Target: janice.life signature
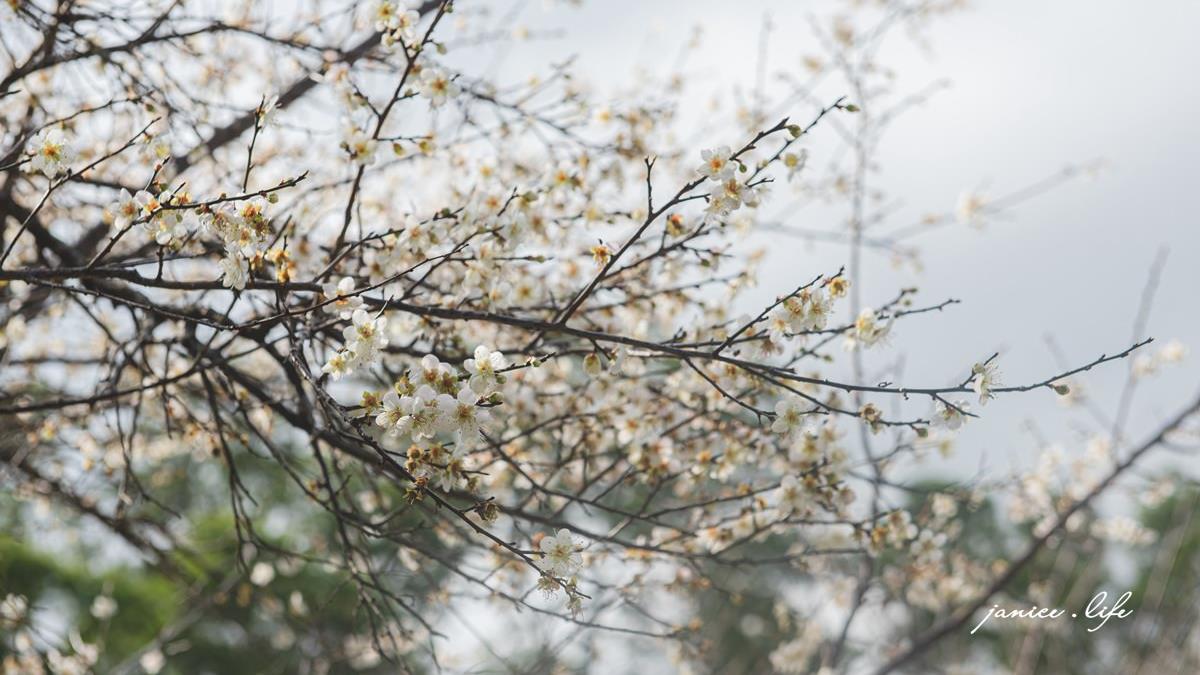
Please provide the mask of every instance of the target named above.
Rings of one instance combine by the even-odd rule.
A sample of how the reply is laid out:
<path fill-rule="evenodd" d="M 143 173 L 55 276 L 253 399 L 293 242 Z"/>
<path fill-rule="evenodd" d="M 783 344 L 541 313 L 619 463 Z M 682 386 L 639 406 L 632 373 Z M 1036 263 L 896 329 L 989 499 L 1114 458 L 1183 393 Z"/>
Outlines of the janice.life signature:
<path fill-rule="evenodd" d="M 1098 631 L 1112 618 L 1123 619 L 1131 615 L 1134 610 L 1122 608 L 1132 595 L 1130 590 L 1121 595 L 1111 607 L 1107 604 L 1108 592 L 1101 591 L 1092 597 L 1084 612 L 1084 618 L 1099 621 L 1087 629 L 1088 633 Z M 991 618 L 1002 619 L 1011 619 L 1015 618 L 1044 620 L 1058 619 L 1068 612 L 1060 608 L 1040 608 L 1035 605 L 1027 609 L 1007 609 L 994 604 L 981 621 L 970 631 L 973 635 Z M 1078 613 L 1072 612 L 1070 618 L 1078 618 Z"/>

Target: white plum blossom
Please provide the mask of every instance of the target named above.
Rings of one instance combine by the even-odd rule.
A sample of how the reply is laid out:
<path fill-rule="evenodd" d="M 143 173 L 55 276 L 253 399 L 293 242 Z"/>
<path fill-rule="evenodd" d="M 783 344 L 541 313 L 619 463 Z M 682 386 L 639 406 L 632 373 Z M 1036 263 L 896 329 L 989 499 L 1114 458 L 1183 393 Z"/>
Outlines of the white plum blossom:
<path fill-rule="evenodd" d="M 964 413 L 969 412 L 969 404 L 962 400 L 955 401 L 951 404 L 941 400 L 936 400 L 933 418 L 934 425 L 951 430 L 957 430 L 962 427 L 967 418 Z"/>
<path fill-rule="evenodd" d="M 1132 372 L 1135 377 L 1142 378 L 1157 374 L 1164 366 L 1180 363 L 1187 358 L 1188 352 L 1187 346 L 1177 339 L 1172 339 L 1155 354 L 1140 354 L 1133 359 Z"/>
<path fill-rule="evenodd" d="M 171 156 L 172 152 L 171 140 L 169 136 L 164 134 L 147 139 L 146 146 L 149 155 L 157 165 Z"/>
<path fill-rule="evenodd" d="M 60 128 L 55 125 L 41 130 L 34 138 L 30 147 L 29 160 L 25 170 L 32 173 L 36 172 L 41 173 L 51 178 L 70 171 L 69 164 L 75 160 L 75 153 L 71 142 Z"/>
<path fill-rule="evenodd" d="M 964 191 L 959 195 L 955 210 L 955 217 L 960 224 L 981 225 L 983 212 L 988 203 L 985 197 L 973 191 Z"/>
<path fill-rule="evenodd" d="M 18 313 L 14 313 L 7 319 L 7 323 L 0 327 L 0 348 L 4 348 L 16 343 L 23 339 L 27 333 L 28 324 L 24 317 Z"/>
<path fill-rule="evenodd" d="M 825 329 L 832 310 L 832 298 L 821 288 L 817 288 L 803 295 L 805 300 L 803 318 L 799 323 L 794 326 L 796 330 L 813 331 L 819 331 Z"/>
<path fill-rule="evenodd" d="M 457 95 L 459 91 L 459 87 L 445 70 L 435 66 L 426 66 L 421 69 L 419 77 L 421 94 L 428 99 L 433 107 L 438 107 L 445 103 L 448 99 Z"/>
<path fill-rule="evenodd" d="M 336 379 L 361 367 L 368 366 L 376 362 L 389 341 L 386 335 L 387 318 L 380 316 L 374 318 L 363 309 L 353 311 L 351 325 L 343 329 L 344 347 L 332 355 L 321 370 Z"/>
<path fill-rule="evenodd" d="M 733 531 L 727 527 L 714 526 L 701 529 L 698 533 L 698 542 L 707 550 L 712 553 L 719 552 L 728 546 L 733 542 L 734 538 Z"/>
<path fill-rule="evenodd" d="M 547 573 L 561 577 L 573 575 L 582 567 L 582 557 L 579 551 L 577 543 L 567 529 L 563 528 L 558 530 L 556 534 L 543 537 L 540 543 L 540 549 L 543 555 L 543 568 Z"/>
<path fill-rule="evenodd" d="M 739 197 L 743 205 L 752 208 L 757 208 L 761 203 L 762 198 L 766 192 L 766 184 L 752 185 L 748 183 L 740 186 L 739 193 Z"/>
<path fill-rule="evenodd" d="M 782 512 L 799 511 L 804 508 L 806 500 L 802 485 L 795 475 L 788 474 L 781 479 L 776 498 L 777 506 Z"/>
<path fill-rule="evenodd" d="M 1157 538 L 1157 533 L 1153 530 L 1147 528 L 1136 520 L 1127 516 L 1117 516 L 1095 521 L 1091 527 L 1092 534 L 1101 539 L 1136 546 L 1142 546 L 1154 543 Z"/>
<path fill-rule="evenodd" d="M 1158 370 L 1159 365 L 1156 359 L 1150 354 L 1142 354 L 1136 356 L 1133 361 L 1131 370 L 1134 377 L 1141 378 L 1147 377 L 1155 374 Z"/>
<path fill-rule="evenodd" d="M 141 204 L 135 198 L 127 189 L 122 188 L 119 195 L 117 202 L 108 210 L 113 220 L 114 227 L 121 229 L 128 227 L 143 213 Z"/>
<path fill-rule="evenodd" d="M 452 406 L 455 400 L 450 397 L 449 406 L 444 399 L 433 388 L 422 385 L 411 395 L 401 395 L 392 390 L 384 395 L 382 407 L 376 417 L 376 425 L 384 429 L 389 436 L 408 436 L 415 442 L 425 441 L 438 435 L 438 431 L 451 431 L 457 429 L 451 423 L 451 416 L 456 412 Z"/>
<path fill-rule="evenodd" d="M 818 427 L 811 427 L 803 429 L 796 442 L 788 449 L 788 459 L 796 466 L 812 466 L 820 462 L 827 462 L 831 465 L 840 463 L 845 457 L 844 451 L 837 446 L 837 440 L 839 436 L 836 426 L 828 421 Z"/>
<path fill-rule="evenodd" d="M 823 637 L 820 625 L 817 621 L 809 621 L 804 627 L 796 638 L 778 645 L 769 656 L 769 660 L 774 672 L 784 675 L 798 675 L 815 672 L 810 666 L 809 662 L 820 646 Z"/>
<path fill-rule="evenodd" d="M 912 521 L 912 515 L 907 511 L 900 508 L 889 513 L 878 522 L 871 531 L 868 547 L 872 552 L 878 554 L 887 547 L 899 548 L 907 544 L 917 537 L 919 529 Z"/>
<path fill-rule="evenodd" d="M 442 393 L 438 398 L 438 407 L 447 430 L 455 434 L 460 444 L 478 436 L 480 429 L 486 426 L 490 420 L 490 414 L 485 408 L 481 408 L 476 405 L 478 396 L 470 387 L 463 387 L 455 397 Z"/>
<path fill-rule="evenodd" d="M 979 401 L 981 405 L 986 404 L 994 396 L 992 391 L 994 387 L 1000 383 L 1000 377 L 997 366 L 994 362 L 990 361 L 982 364 L 978 363 L 972 367 L 973 387 L 975 392 L 979 397 Z"/>
<path fill-rule="evenodd" d="M 758 204 L 758 193 L 756 189 L 742 183 L 734 176 L 723 181 L 710 183 L 708 189 L 708 204 L 706 208 L 706 214 L 710 216 L 723 217 L 728 215 L 743 205 L 754 206 Z"/>
<path fill-rule="evenodd" d="M 932 505 L 932 509 L 933 513 L 938 519 L 943 521 L 952 517 L 958 513 L 958 504 L 952 496 L 943 493 L 939 493 L 933 496 Z"/>
<path fill-rule="evenodd" d="M 138 661 L 139 665 L 147 675 L 157 675 L 165 665 L 166 661 L 165 657 L 161 650 L 157 649 L 152 649 L 142 654 Z"/>
<path fill-rule="evenodd" d="M 767 319 L 767 324 L 768 338 L 775 342 L 782 344 L 787 340 L 793 329 L 790 315 L 784 308 L 780 307 L 770 313 Z"/>
<path fill-rule="evenodd" d="M 189 231 L 187 225 L 188 213 L 179 209 L 166 209 L 174 197 L 171 193 L 165 191 L 156 196 L 145 190 L 140 190 L 132 196 L 140 207 L 144 218 L 141 222 L 142 227 L 148 236 L 159 245 L 165 247 L 178 247 L 188 235 Z"/>
<path fill-rule="evenodd" d="M 322 367 L 322 372 L 331 375 L 334 380 L 340 379 L 343 375 L 347 374 L 353 370 L 351 363 L 352 354 L 342 350 L 331 355 L 329 359 Z"/>
<path fill-rule="evenodd" d="M 268 585 L 275 577 L 276 572 L 274 567 L 269 563 L 260 561 L 256 563 L 252 569 L 249 577 L 252 584 L 260 587 Z"/>
<path fill-rule="evenodd" d="M 884 342 L 889 335 L 894 321 L 894 316 L 890 316 L 886 322 L 880 323 L 878 314 L 872 308 L 863 308 L 846 338 L 846 345 L 847 349 L 869 348 Z"/>
<path fill-rule="evenodd" d="M 183 239 L 187 236 L 188 231 L 181 221 L 171 218 L 155 218 L 145 223 L 155 242 L 161 246 L 168 247 L 182 243 Z"/>
<path fill-rule="evenodd" d="M 102 621 L 109 619 L 116 614 L 118 607 L 117 601 L 110 596 L 101 594 L 95 597 L 89 610 L 92 616 Z"/>
<path fill-rule="evenodd" d="M 325 308 L 327 312 L 338 314 L 341 319 L 350 319 L 356 311 L 362 308 L 364 303 L 361 297 L 355 294 L 356 286 L 354 279 L 347 276 L 339 280 L 336 284 L 328 283 L 322 286 L 322 294 L 330 301 Z"/>
<path fill-rule="evenodd" d="M 401 397 L 400 404 L 405 413 L 396 427 L 395 433 L 402 435 L 409 435 L 414 442 L 431 439 L 445 426 L 441 416 L 441 409 L 438 405 L 438 396 L 434 390 L 427 386 L 421 386 L 416 391 L 414 395 Z"/>
<path fill-rule="evenodd" d="M 278 95 L 272 95 L 265 98 L 256 111 L 257 119 L 257 124 L 260 129 L 264 129 L 275 125 L 277 119 L 278 103 L 279 99 Z"/>
<path fill-rule="evenodd" d="M 751 342 L 748 343 L 747 356 L 757 360 L 767 360 L 783 353 L 786 346 L 785 336 L 768 330 L 768 333 Z"/>
<path fill-rule="evenodd" d="M 801 149 L 799 153 L 785 153 L 783 157 L 783 164 L 788 169 L 787 178 L 790 182 L 802 171 L 807 162 L 808 154 L 807 149 Z"/>
<path fill-rule="evenodd" d="M 169 201 L 169 194 L 164 192 L 163 194 L 157 197 L 151 193 L 145 190 L 139 190 L 134 195 L 135 200 L 141 208 L 144 215 L 149 216 L 156 214 L 161 207 L 163 202 Z"/>
<path fill-rule="evenodd" d="M 923 529 L 910 546 L 910 550 L 913 556 L 926 563 L 938 563 L 942 558 L 947 539 L 947 535 L 943 532 L 936 533 L 928 529 Z"/>
<path fill-rule="evenodd" d="M 1177 339 L 1172 339 L 1167 344 L 1162 347 L 1157 356 L 1159 361 L 1166 363 L 1178 363 L 1183 361 L 1187 356 L 1189 352 L 1187 346 L 1181 341 Z"/>
<path fill-rule="evenodd" d="M 380 316 L 374 318 L 364 310 L 358 309 L 352 313 L 352 325 L 345 328 L 343 334 L 348 348 L 354 355 L 355 362 L 359 365 L 367 365 L 375 362 L 383 348 L 387 346 L 388 342 L 385 331 L 388 318 Z"/>
<path fill-rule="evenodd" d="M 385 33 L 384 40 L 385 44 L 389 46 L 397 40 L 401 40 L 406 44 L 411 45 L 415 39 L 415 30 L 420 18 L 419 13 L 394 0 L 380 0 L 375 4 L 374 17 L 376 30 Z"/>
<path fill-rule="evenodd" d="M 436 390 L 447 382 L 452 382 L 456 379 L 452 367 L 442 362 L 435 356 L 427 353 L 421 360 L 418 365 L 409 369 L 408 374 L 409 381 L 415 386 L 426 385 Z"/>
<path fill-rule="evenodd" d="M 771 329 L 775 338 L 779 340 L 790 334 L 797 334 L 825 329 L 833 308 L 832 297 L 822 287 L 813 289 L 805 289 L 793 296 L 786 298 L 771 314 Z"/>
<path fill-rule="evenodd" d="M 377 0 L 374 7 L 373 17 L 375 29 L 381 32 L 392 30 L 397 26 L 399 20 L 397 3 L 393 0 Z"/>
<path fill-rule="evenodd" d="M 731 158 L 732 152 L 728 146 L 722 146 L 701 151 L 702 162 L 697 172 L 702 176 L 718 182 L 723 182 L 734 177 L 736 164 Z"/>
<path fill-rule="evenodd" d="M 280 96 L 273 94 L 263 99 L 263 103 L 258 105 L 258 123 L 259 129 L 267 129 L 277 124 L 280 110 Z"/>
<path fill-rule="evenodd" d="M 222 272 L 221 282 L 227 288 L 238 290 L 244 290 L 249 279 L 249 263 L 239 250 L 227 246 L 225 255 L 218 264 Z"/>
<path fill-rule="evenodd" d="M 376 149 L 378 145 L 378 141 L 374 139 L 359 127 L 354 125 L 348 125 L 343 136 L 342 146 L 354 162 L 361 167 L 368 167 L 374 163 Z"/>
<path fill-rule="evenodd" d="M 798 398 L 790 397 L 777 402 L 774 409 L 775 417 L 771 427 L 772 431 L 790 438 L 803 430 L 806 412 L 802 407 Z"/>
<path fill-rule="evenodd" d="M 8 593 L 0 603 L 0 625 L 7 626 L 14 626 L 25 619 L 28 608 L 28 602 L 25 596 Z"/>
<path fill-rule="evenodd" d="M 440 466 L 426 466 L 421 473 L 431 478 L 440 490 L 445 491 L 452 490 L 459 481 L 463 468 L 463 459 L 467 453 L 461 445 L 457 445 L 450 452 L 441 454 L 444 464 Z"/>
<path fill-rule="evenodd" d="M 410 216 L 406 216 L 403 221 L 402 232 L 398 243 L 417 252 L 425 252 L 436 246 L 443 241 L 446 235 L 444 227 L 439 221 L 433 220 L 422 222 Z"/>
<path fill-rule="evenodd" d="M 375 416 L 375 423 L 386 430 L 389 435 L 399 435 L 401 422 L 409 414 L 409 397 L 402 397 L 394 389 L 387 392 L 382 399 L 380 412 Z"/>
<path fill-rule="evenodd" d="M 470 375 L 469 384 L 472 390 L 481 395 L 486 395 L 495 389 L 499 384 L 498 371 L 506 367 L 507 363 L 503 355 L 497 351 L 493 351 L 486 345 L 478 345 L 474 352 L 474 358 L 464 360 L 464 367 Z"/>

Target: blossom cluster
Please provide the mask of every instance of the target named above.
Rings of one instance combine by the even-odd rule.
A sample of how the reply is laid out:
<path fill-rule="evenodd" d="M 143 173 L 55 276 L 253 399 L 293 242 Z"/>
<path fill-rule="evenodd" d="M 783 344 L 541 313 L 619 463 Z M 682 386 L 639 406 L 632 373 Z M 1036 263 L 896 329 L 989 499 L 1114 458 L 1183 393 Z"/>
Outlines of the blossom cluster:
<path fill-rule="evenodd" d="M 760 305 L 747 294 L 758 284 L 763 203 L 778 190 L 840 199 L 855 190 L 844 167 L 813 176 L 845 154 L 805 143 L 817 120 L 858 110 L 841 100 L 819 109 L 809 126 L 770 122 L 756 104 L 731 116 L 741 150 L 680 134 L 685 87 L 656 81 L 642 95 L 611 100 L 579 79 L 571 64 L 545 64 L 529 79 L 493 78 L 471 47 L 505 38 L 487 9 L 385 0 L 335 13 L 319 30 L 259 26 L 257 5 L 235 26 L 222 20 L 180 42 L 181 55 L 204 55 L 198 67 L 166 72 L 97 62 L 100 84 L 139 96 L 101 108 L 28 77 L 10 100 L 30 115 L 13 160 L 12 202 L 36 214 L 13 241 L 0 290 L 0 360 L 19 375 L 5 379 L 3 403 L 24 445 L 14 499 L 37 507 L 12 510 L 23 523 L 80 506 L 163 567 L 185 553 L 218 503 L 232 583 L 217 596 L 253 614 L 273 650 L 312 643 L 314 672 L 385 668 L 384 660 L 438 661 L 431 637 L 458 600 L 479 594 L 518 614 L 642 632 L 699 648 L 713 636 L 697 608 L 731 581 L 737 596 L 801 578 L 822 597 L 864 587 L 855 602 L 884 606 L 893 599 L 945 614 L 986 587 L 988 565 L 956 546 L 978 497 L 969 490 L 908 491 L 894 467 L 920 462 L 931 447 L 945 450 L 984 405 L 1019 388 L 1001 386 L 995 356 L 944 386 L 906 390 L 890 350 L 910 316 L 934 308 L 877 300 L 857 269 L 786 269 L 785 292 Z M 780 634 L 768 660 L 781 672 L 812 672 L 838 633 L 780 592 L 773 617 L 746 617 L 747 636 L 769 622 Z M 1096 484 L 1113 459 L 1106 449 L 1076 486 L 1069 461 L 1056 460 L 1017 480 L 1011 520 L 1045 532 L 1063 501 Z M 70 632 L 38 659 L 82 671 L 112 666 Z M 317 602 L 301 584 L 354 587 L 356 615 L 341 616 L 341 594 L 322 604 L 331 635 L 306 633 Z M 132 610 L 107 590 L 87 596 L 81 621 L 122 621 Z M 1095 538 L 1146 543 L 1148 534 L 1117 519 L 1089 527 Z M 187 644 L 143 648 L 140 668 L 157 673 Z M 14 593 L 0 603 L 3 629 L 25 623 L 28 602 Z M 1139 377 L 1184 358 L 1181 345 L 1134 364 Z M 959 210 L 971 221 L 995 208 L 977 198 Z M 80 121 L 55 122 L 46 111 L 60 107 L 80 110 Z M 180 20 L 173 7 L 159 30 L 168 46 Z M 1076 384 L 1051 378 L 1034 387 L 1063 394 Z M 17 670 L 34 662 L 17 633 Z M 837 44 L 855 44 L 854 30 L 837 25 Z M 169 510 L 193 527 L 160 524 Z M 263 53 L 281 57 L 267 77 Z"/>
<path fill-rule="evenodd" d="M 724 218 L 743 206 L 755 208 L 760 204 L 762 189 L 738 179 L 737 171 L 745 168 L 727 145 L 701 152 L 702 163 L 697 170 L 697 174 L 708 181 L 706 215 L 715 218 Z"/>
<path fill-rule="evenodd" d="M 330 356 L 328 360 L 322 367 L 322 371 L 337 379 L 360 368 L 371 365 L 377 361 L 382 351 L 388 344 L 386 329 L 388 318 L 383 316 L 373 316 L 364 309 L 356 309 L 351 314 L 351 324 L 343 329 L 344 345 Z"/>

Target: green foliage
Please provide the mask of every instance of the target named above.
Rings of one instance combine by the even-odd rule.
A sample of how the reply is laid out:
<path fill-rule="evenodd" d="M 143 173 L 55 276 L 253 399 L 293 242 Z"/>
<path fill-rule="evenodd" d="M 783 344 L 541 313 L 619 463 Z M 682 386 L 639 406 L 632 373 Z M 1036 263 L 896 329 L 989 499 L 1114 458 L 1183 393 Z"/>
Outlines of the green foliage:
<path fill-rule="evenodd" d="M 140 648 L 154 637 L 161 628 L 177 616 L 182 590 L 163 578 L 140 570 L 117 568 L 98 574 L 92 572 L 82 560 L 48 556 L 4 535 L 0 537 L 0 594 L 17 593 L 28 598 L 31 608 L 37 608 L 54 593 L 73 600 L 72 611 L 79 619 L 81 637 L 86 641 L 104 640 L 111 655 L 128 654 Z M 102 594 L 110 595 L 118 604 L 119 612 L 107 621 L 96 620 L 89 612 L 92 600 Z M 0 655 L 5 648 L 0 642 Z"/>

